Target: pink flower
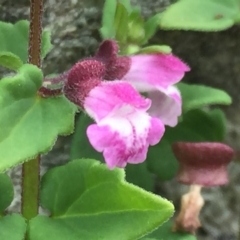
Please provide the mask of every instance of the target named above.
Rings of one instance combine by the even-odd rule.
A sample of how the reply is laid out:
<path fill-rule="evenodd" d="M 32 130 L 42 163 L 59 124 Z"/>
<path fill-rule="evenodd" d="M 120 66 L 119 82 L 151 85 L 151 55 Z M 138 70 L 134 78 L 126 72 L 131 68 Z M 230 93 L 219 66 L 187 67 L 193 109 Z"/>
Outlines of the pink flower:
<path fill-rule="evenodd" d="M 98 151 L 103 153 L 106 162 L 109 168 L 120 167 L 125 167 L 127 163 L 136 164 L 142 162 L 146 159 L 147 152 L 149 145 L 154 145 L 158 143 L 163 135 L 165 129 L 163 123 L 157 118 L 151 117 L 146 111 L 151 107 L 151 100 L 142 97 L 129 83 L 121 81 L 104 81 L 101 79 L 106 68 L 95 60 L 85 60 L 78 63 L 70 70 L 67 82 L 64 87 L 65 94 L 70 100 L 83 108 L 89 116 L 95 120 L 96 124 L 90 125 L 87 129 L 87 135 L 92 146 Z M 84 68 L 88 68 L 89 64 L 93 64 L 90 72 Z"/>
<path fill-rule="evenodd" d="M 146 159 L 147 152 L 149 145 L 154 145 L 159 142 L 164 132 L 164 126 L 159 119 L 150 117 L 146 112 L 149 108 L 151 104 L 151 100 L 142 98 L 130 84 L 119 81 L 112 82 L 103 82 L 98 86 L 92 89 L 89 94 L 85 99 L 84 108 L 89 115 L 95 119 L 96 124 L 90 125 L 87 130 L 87 135 L 92 146 L 98 151 L 103 153 L 106 162 L 109 168 L 120 167 L 125 167 L 127 163 L 132 163 L 134 164 L 142 162 Z"/>
<path fill-rule="evenodd" d="M 172 54 L 163 54 L 139 55 L 128 57 L 117 57 L 117 43 L 111 40 L 106 40 L 101 45 L 95 57 L 106 65 L 106 73 L 104 79 L 109 80 L 120 79 L 131 83 L 138 91 L 147 93 L 152 102 L 151 108 L 149 110 L 150 115 L 160 118 L 165 125 L 174 126 L 178 123 L 178 118 L 181 114 L 181 105 L 182 105 L 180 92 L 173 85 L 180 81 L 183 77 L 186 71 L 190 70 L 188 66 Z"/>
<path fill-rule="evenodd" d="M 107 40 L 102 43 L 94 58 L 86 59 L 75 64 L 69 72 L 67 80 L 64 86 L 64 92 L 67 98 L 85 110 L 86 113 L 94 119 L 96 123 L 91 125 L 87 129 L 87 136 L 92 146 L 98 151 L 103 153 L 106 162 L 109 168 L 120 167 L 125 167 L 128 162 L 134 164 L 143 162 L 146 158 L 147 152 L 149 145 L 154 145 L 158 143 L 162 137 L 165 130 L 164 125 L 176 126 L 177 122 L 177 118 L 181 113 L 181 97 L 179 92 L 173 85 L 182 79 L 184 72 L 190 69 L 177 58 L 172 55 L 157 54 L 153 55 L 142 55 L 127 57 L 118 57 L 118 46 L 113 40 Z M 149 98 L 144 98 L 137 91 L 147 92 Z"/>

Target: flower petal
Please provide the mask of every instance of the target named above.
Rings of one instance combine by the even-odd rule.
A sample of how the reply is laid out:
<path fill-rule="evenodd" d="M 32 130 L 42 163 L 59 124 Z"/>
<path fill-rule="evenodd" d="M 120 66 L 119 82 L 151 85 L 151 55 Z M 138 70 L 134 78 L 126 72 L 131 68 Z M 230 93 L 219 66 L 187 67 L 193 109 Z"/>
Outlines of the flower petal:
<path fill-rule="evenodd" d="M 129 83 L 120 81 L 116 81 L 112 82 L 103 82 L 91 90 L 88 95 L 85 99 L 84 106 L 85 111 L 93 118 L 97 121 L 97 122 L 111 113 L 115 108 L 119 108 L 124 105 L 130 105 L 134 107 L 134 109 L 144 110 L 145 111 L 150 108 L 151 101 L 142 97 Z"/>
<path fill-rule="evenodd" d="M 163 124 L 160 119 L 152 118 L 146 111 L 150 108 L 151 101 L 142 97 L 129 83 L 118 81 L 112 82 L 103 82 L 90 91 L 89 95 L 85 98 L 84 108 L 87 113 L 96 120 L 96 124 L 90 125 L 87 130 L 87 135 L 92 146 L 98 151 L 103 153 L 106 163 L 111 169 L 117 166 L 120 167 L 125 167 L 127 163 L 132 163 L 134 164 L 142 162 L 146 159 L 147 152 L 149 145 L 154 145 L 158 143 L 163 135 L 165 129 Z"/>
<path fill-rule="evenodd" d="M 139 110 L 135 110 L 132 106 L 126 105 L 112 111 L 111 116 L 104 118 L 96 124 L 90 125 L 87 130 L 87 135 L 92 146 L 98 151 L 103 153 L 106 162 L 109 168 L 111 169 L 115 167 L 125 167 L 127 163 L 137 164 L 143 162 L 146 158 L 148 148 L 149 144 L 154 145 L 160 140 L 164 132 L 164 126 L 159 119 L 152 119 L 146 112 Z"/>
<path fill-rule="evenodd" d="M 161 139 L 164 133 L 165 129 L 164 125 L 162 121 L 158 121 L 160 120 L 157 118 L 152 117 L 150 121 L 151 121 L 150 127 L 148 135 L 148 139 L 149 145 L 154 146 L 152 145 L 156 145 L 159 141 L 159 139 Z"/>
<path fill-rule="evenodd" d="M 154 54 L 150 55 L 141 55 L 131 56 L 131 65 L 130 69 L 126 75 L 121 79 L 131 83 L 140 91 L 144 92 L 153 90 L 157 87 L 167 88 L 167 87 L 176 83 L 180 81 L 183 77 L 185 72 L 190 70 L 188 66 L 175 56 L 171 54 Z"/>
<path fill-rule="evenodd" d="M 178 116 L 180 116 L 182 112 L 182 106 L 181 108 L 182 102 L 180 93 L 176 87 L 171 86 L 167 88 L 167 90 L 159 88 L 159 91 L 152 91 L 148 92 L 148 97 L 152 100 L 152 104 L 149 110 L 148 111 L 150 115 L 156 117 L 160 118 L 162 122 L 166 125 L 173 127 L 177 125 L 178 121 Z"/>

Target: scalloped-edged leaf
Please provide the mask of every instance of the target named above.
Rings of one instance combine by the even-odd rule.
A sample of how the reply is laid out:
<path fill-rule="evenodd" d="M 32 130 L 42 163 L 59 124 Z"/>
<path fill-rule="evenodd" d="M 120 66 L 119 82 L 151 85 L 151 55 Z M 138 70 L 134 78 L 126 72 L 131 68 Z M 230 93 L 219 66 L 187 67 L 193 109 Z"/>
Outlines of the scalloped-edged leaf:
<path fill-rule="evenodd" d="M 7 174 L 3 173 L 1 173 L 0 176 L 0 217 L 3 212 L 11 203 L 13 199 L 14 195 L 13 185 L 11 179 Z"/>
<path fill-rule="evenodd" d="M 14 24 L 10 23 L 2 22 L 0 20 L 0 53 L 3 52 L 11 52 L 11 53 L 16 55 L 20 58 L 23 63 L 26 63 L 28 58 L 28 44 L 29 26 L 29 22 L 25 20 L 20 20 Z M 42 46 L 41 57 L 44 58 L 45 56 L 51 48 L 50 37 L 50 32 L 44 30 L 42 36 Z"/>
<path fill-rule="evenodd" d="M 114 38 L 115 34 L 114 23 L 114 19 L 117 5 L 117 1 L 109 0 L 105 0 L 103 9 L 102 22 L 102 27 L 100 28 L 100 32 L 103 39 L 105 39 Z"/>
<path fill-rule="evenodd" d="M 226 29 L 234 25 L 235 19 L 239 11 L 239 6 L 236 0 L 181 0 L 169 6 L 162 15 L 159 23 L 161 28 L 166 29 L 178 29 L 187 30 L 210 31 L 218 31 Z"/>
<path fill-rule="evenodd" d="M 22 60 L 16 55 L 10 52 L 6 52 L 2 51 L 1 53 L 0 51 L 0 65 L 6 68 L 8 68 L 12 70 L 16 70 L 15 71 L 19 69 L 23 64 Z"/>
<path fill-rule="evenodd" d="M 40 69 L 33 65 L 25 64 L 19 70 L 15 76 L 7 77 L 0 80 L 0 149 L 0 154 L 1 158 L 0 163 L 0 171 L 3 171 L 13 166 L 21 163 L 37 155 L 38 154 L 47 152 L 53 145 L 58 135 L 65 135 L 69 134 L 73 131 L 74 117 L 76 107 L 63 96 L 48 98 L 43 98 L 38 95 L 37 91 L 42 84 L 43 75 Z"/>
<path fill-rule="evenodd" d="M 112 239 L 116 240 L 131 239 L 137 239 L 145 235 L 155 229 L 172 216 L 173 212 L 173 205 L 167 200 L 139 188 L 124 181 L 124 171 L 121 169 L 108 170 L 106 166 L 96 161 L 89 159 L 71 161 L 66 165 L 55 168 L 46 173 L 42 180 L 40 199 L 43 206 L 51 211 L 51 217 L 38 216 L 30 221 L 28 234 L 30 240 L 37 240 L 48 239 L 50 235 L 52 240 L 63 240 L 67 239 L 76 240 L 82 239 L 103 240 L 107 240 Z"/>
<path fill-rule="evenodd" d="M 193 109 L 199 108 L 210 105 L 217 104 L 226 105 L 230 105 L 232 102 L 231 96 L 223 90 L 210 87 L 206 86 L 193 84 L 179 83 L 177 86 L 181 92 L 183 104 L 182 109 L 183 107 L 183 112 L 186 112 Z"/>
<path fill-rule="evenodd" d="M 24 218 L 21 216 L 17 214 L 11 214 L 13 215 L 8 215 L 4 217 L 0 218 L 0 239 L 3 240 L 23 240 L 25 236 L 27 225 Z"/>
<path fill-rule="evenodd" d="M 147 236 L 143 238 L 140 239 L 143 240 L 150 240 L 148 239 L 155 240 L 197 240 L 196 236 L 193 235 L 188 233 L 176 232 L 172 232 L 172 229 L 173 221 L 169 220 L 171 221 L 169 221 L 165 223 L 156 230 Z"/>

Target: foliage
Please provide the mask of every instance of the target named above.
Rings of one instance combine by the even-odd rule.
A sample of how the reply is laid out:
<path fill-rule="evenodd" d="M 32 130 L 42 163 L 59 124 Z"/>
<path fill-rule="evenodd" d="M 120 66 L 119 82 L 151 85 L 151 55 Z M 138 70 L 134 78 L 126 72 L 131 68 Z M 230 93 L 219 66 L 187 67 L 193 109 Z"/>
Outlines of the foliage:
<path fill-rule="evenodd" d="M 181 0 L 168 7 L 166 11 L 162 14 L 159 23 L 160 27 L 164 29 L 178 29 L 187 30 L 210 31 L 217 31 L 224 30 L 234 25 L 234 24 L 238 19 L 238 15 L 240 14 L 240 10 L 238 1 L 234 0 L 220 0 L 222 1 L 214 0 Z"/>
<path fill-rule="evenodd" d="M 29 221 L 19 214 L 6 215 L 7 210 L 14 197 L 13 185 L 9 176 L 2 172 L 27 161 L 40 154 L 47 153 L 53 146 L 58 136 L 73 133 L 75 116 L 77 108 L 74 104 L 70 103 L 61 91 L 66 75 L 50 74 L 62 80 L 51 85 L 50 77 L 49 91 L 55 89 L 61 90 L 59 94 L 43 96 L 40 92 L 44 84 L 45 79 L 43 71 L 37 67 L 28 63 L 29 33 L 30 23 L 24 19 L 13 24 L 0 21 L 0 65 L 11 72 L 0 78 L 0 173 L 0 239 L 21 240 L 25 238 L 31 240 L 56 239 L 60 240 L 71 239 L 115 240 L 131 239 L 154 240 L 196 240 L 194 235 L 183 233 L 175 233 L 171 232 L 174 207 L 171 202 L 159 196 L 154 194 L 156 182 L 170 180 L 175 177 L 178 170 L 178 163 L 172 151 L 171 145 L 177 141 L 204 142 L 223 142 L 226 134 L 226 120 L 223 111 L 214 105 L 231 105 L 231 97 L 223 90 L 200 85 L 181 83 L 176 84 L 182 95 L 182 115 L 177 126 L 173 128 L 167 127 L 163 138 L 157 145 L 150 147 L 146 161 L 136 165 L 129 165 L 124 169 L 109 170 L 104 163 L 103 155 L 93 149 L 86 135 L 86 129 L 94 121 L 82 112 L 78 116 L 72 142 L 70 160 L 68 164 L 51 169 L 42 177 L 40 186 L 30 186 L 40 190 L 40 205 L 50 212 L 50 216 L 38 215 Z M 159 28 L 166 29 L 194 30 L 203 31 L 218 31 L 227 29 L 240 21 L 239 0 L 180 0 L 168 7 L 164 12 L 158 13 L 146 19 L 142 16 L 140 8 L 131 5 L 129 0 L 105 0 L 104 4 L 102 22 L 100 32 L 103 39 L 113 39 L 117 41 L 120 47 L 120 55 L 141 54 L 171 54 L 172 48 L 164 44 L 149 45 L 149 42 Z M 49 31 L 43 30 L 41 38 L 41 59 L 42 61 L 52 48 Z"/>
<path fill-rule="evenodd" d="M 51 239 L 63 240 L 68 238 L 72 240 L 79 239 L 107 239 L 137 239 L 156 228 L 168 219 L 173 214 L 173 205 L 168 201 L 151 193 L 147 192 L 124 181 L 124 171 L 119 169 L 111 171 L 104 165 L 96 161 L 89 159 L 73 160 L 65 166 L 57 167 L 51 170 L 43 177 L 40 196 L 42 206 L 51 211 L 51 218 L 39 216 L 31 220 L 29 228 L 29 235 L 31 240 L 46 239 L 51 235 Z"/>
<path fill-rule="evenodd" d="M 227 105 L 231 104 L 232 101 L 230 96 L 224 91 L 220 89 L 213 88 L 208 86 L 198 85 L 192 84 L 180 83 L 177 85 L 181 93 L 181 94 L 183 101 L 183 105 L 182 107 L 184 112 L 186 112 L 192 109 L 203 107 L 208 105 L 219 104 Z"/>
<path fill-rule="evenodd" d="M 0 80 L 0 90 L 1 94 L 0 103 L 0 128 L 2 129 L 0 133 L 0 152 L 1 158 L 0 167 L 0 171 L 4 171 L 33 157 L 40 153 L 45 153 L 52 147 L 58 135 L 65 135 L 70 133 L 73 131 L 74 115 L 76 109 L 74 105 L 71 103 L 63 96 L 48 98 L 43 98 L 38 95 L 37 91 L 41 87 L 43 76 L 41 70 L 34 66 L 29 64 L 24 64 L 15 76 L 7 77 Z"/>
<path fill-rule="evenodd" d="M 154 35 L 157 30 L 161 14 L 157 14 L 151 17 L 145 21 L 141 14 L 141 9 L 138 7 L 132 7 L 129 0 L 119 1 L 106 0 L 104 6 L 103 10 L 102 25 L 100 32 L 103 39 L 111 38 L 116 39 L 119 43 L 121 47 L 121 54 L 127 54 L 157 52 L 171 53 L 171 49 L 169 46 L 159 45 L 142 48 L 140 46 L 148 43 L 149 39 Z"/>
<path fill-rule="evenodd" d="M 10 215 L 0 218 L 0 239 L 5 240 L 9 239 L 14 240 L 23 240 L 26 232 L 27 225 L 24 218 L 21 215 L 17 214 L 13 214 L 11 215 Z"/>
<path fill-rule="evenodd" d="M 5 194 L 1 194 L 0 197 L 0 216 L 2 215 L 5 209 L 9 206 L 13 199 L 14 194 L 13 190 L 13 186 L 10 177 L 6 174 L 5 173 L 3 174 L 4 173 L 0 174 L 0 192 Z"/>
<path fill-rule="evenodd" d="M 29 22 L 25 20 L 21 20 L 14 24 L 2 22 L 0 22 L 0 33 L 1 31 L 0 40 L 0 65 L 13 70 L 17 71 L 23 64 L 27 62 L 28 56 L 28 44 L 29 26 Z M 41 57 L 44 58 L 51 49 L 52 47 L 50 40 L 50 32 L 45 30 L 42 35 Z"/>

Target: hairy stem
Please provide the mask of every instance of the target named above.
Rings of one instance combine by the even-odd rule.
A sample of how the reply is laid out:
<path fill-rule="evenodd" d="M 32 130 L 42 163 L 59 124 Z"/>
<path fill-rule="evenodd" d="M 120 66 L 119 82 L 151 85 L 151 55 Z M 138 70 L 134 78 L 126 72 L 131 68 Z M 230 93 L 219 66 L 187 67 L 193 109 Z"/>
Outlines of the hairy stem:
<path fill-rule="evenodd" d="M 39 193 L 40 171 L 40 155 L 35 158 L 23 164 L 22 173 L 22 213 L 25 219 L 29 220 L 34 217 L 38 214 L 39 200 Z M 42 18 L 43 0 L 30 0 L 30 26 L 29 41 L 28 62 L 37 66 L 41 68 L 41 46 L 42 24 Z"/>
<path fill-rule="evenodd" d="M 35 65 L 39 67 L 41 67 L 41 46 L 42 26 L 42 18 L 43 4 L 43 0 L 30 0 L 30 26 L 29 41 L 28 58 L 28 62 Z"/>
<path fill-rule="evenodd" d="M 36 157 L 36 158 L 29 161 L 23 164 L 22 173 L 22 213 L 25 218 L 25 219 L 29 220 L 36 216 L 38 214 L 39 200 L 39 180 L 40 182 L 39 173 L 39 168 L 40 156 Z"/>

